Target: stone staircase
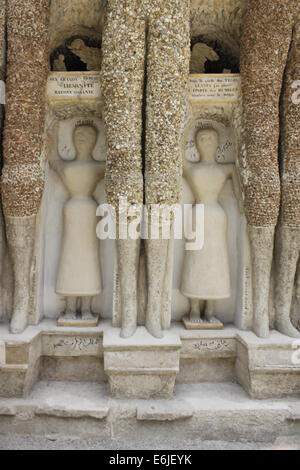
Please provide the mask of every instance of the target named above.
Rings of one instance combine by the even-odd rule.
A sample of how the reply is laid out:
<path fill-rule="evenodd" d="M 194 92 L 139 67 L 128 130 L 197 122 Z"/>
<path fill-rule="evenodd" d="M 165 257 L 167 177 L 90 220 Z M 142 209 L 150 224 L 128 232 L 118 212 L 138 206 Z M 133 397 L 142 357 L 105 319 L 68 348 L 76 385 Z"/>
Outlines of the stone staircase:
<path fill-rule="evenodd" d="M 130 433 L 137 440 L 141 435 L 145 440 L 156 434 L 164 437 L 185 435 L 196 436 L 204 440 L 241 439 L 262 441 L 280 436 L 300 435 L 300 373 L 298 344 L 274 331 L 267 340 L 259 340 L 252 332 L 242 332 L 233 327 L 226 327 L 221 331 L 187 331 L 179 324 L 174 324 L 162 340 L 153 339 L 144 328 L 139 328 L 135 336 L 127 340 L 120 339 L 118 329 L 112 328 L 110 322 L 103 320 L 97 328 L 58 328 L 53 321 L 47 320 L 36 326 L 30 326 L 23 335 L 11 336 L 6 326 L 0 326 L 0 397 L 0 433 L 57 434 L 103 438 L 122 438 Z"/>

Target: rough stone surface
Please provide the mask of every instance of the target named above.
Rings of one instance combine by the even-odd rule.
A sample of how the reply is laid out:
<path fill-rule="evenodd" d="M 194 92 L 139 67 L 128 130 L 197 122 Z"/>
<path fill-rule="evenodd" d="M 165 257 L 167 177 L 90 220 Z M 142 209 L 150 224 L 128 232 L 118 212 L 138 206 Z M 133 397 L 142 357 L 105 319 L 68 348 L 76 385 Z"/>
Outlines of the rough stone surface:
<path fill-rule="evenodd" d="M 27 217 L 14 217 L 6 216 L 6 223 L 9 253 L 11 258 L 14 282 L 13 311 L 10 326 L 11 333 L 15 334 L 22 333 L 28 324 L 30 308 L 32 300 L 31 275 L 35 238 L 36 220 L 35 216 Z"/>
<path fill-rule="evenodd" d="M 147 56 L 147 82 L 146 167 L 145 171 L 146 185 L 146 204 L 173 204 L 179 202 L 181 189 L 181 161 L 179 149 L 180 132 L 184 117 L 190 55 L 189 38 L 189 0 L 171 0 L 167 3 L 160 0 L 138 2 L 134 0 L 129 3 L 124 1 L 117 2 L 107 1 L 107 15 L 103 38 L 103 61 L 102 68 L 103 90 L 105 105 L 104 113 L 108 144 L 106 183 L 108 201 L 118 209 L 120 197 L 126 197 L 129 205 L 141 205 L 143 200 L 142 153 L 141 143 L 143 90 L 145 77 L 145 56 Z M 146 24 L 148 24 L 148 38 L 145 42 Z M 146 41 L 149 45 L 146 51 Z"/>
<path fill-rule="evenodd" d="M 235 442 L 219 441 L 203 441 L 196 436 L 190 438 L 183 436 L 175 440 L 173 437 L 164 439 L 159 438 L 135 439 L 113 439 L 113 440 L 94 438 L 94 439 L 47 436 L 48 437 L 18 435 L 14 434 L 4 435 L 3 433 L 0 437 L 0 450 L 89 450 L 146 450 L 152 449 L 159 450 L 172 449 L 176 450 L 180 449 L 187 450 L 253 450 L 295 450 L 300 450 L 299 440 L 299 436 L 291 436 L 283 438 L 278 438 L 274 442 L 266 444 L 250 441 L 252 442 L 239 441 Z"/>
<path fill-rule="evenodd" d="M 191 441 L 195 439 L 217 441 L 226 438 L 233 443 L 238 441 L 273 442 L 277 439 L 294 435 L 299 437 L 299 412 L 296 399 L 258 401 L 249 398 L 237 384 L 211 384 L 177 385 L 175 391 L 175 398 L 166 404 L 165 400 L 115 400 L 110 398 L 107 389 L 101 385 L 76 383 L 40 382 L 26 400 L 0 399 L 0 435 L 16 433 L 58 439 L 62 436 L 72 438 L 116 440 L 127 440 L 129 434 L 131 443 L 142 442 L 147 438 L 151 443 L 158 435 L 162 442 L 170 442 L 171 435 L 173 443 L 187 434 Z"/>
<path fill-rule="evenodd" d="M 6 0 L 1 0 L 0 3 L 0 142 L 2 143 L 2 129 L 4 113 L 4 107 L 3 98 L 5 98 L 4 93 L 5 92 L 4 85 L 5 74 L 6 62 Z M 2 145 L 0 147 L 0 160 L 2 163 Z"/>
<path fill-rule="evenodd" d="M 239 58 L 240 50 L 240 40 L 241 26 L 246 7 L 246 2 L 239 0 L 191 0 L 191 29 L 192 37 L 199 37 L 214 41 L 217 40 L 221 44 L 223 49 L 228 54 Z"/>
<path fill-rule="evenodd" d="M 5 37 L 6 15 L 6 0 L 1 0 L 0 5 L 0 80 L 3 80 L 5 75 L 5 57 L 6 47 Z"/>
<path fill-rule="evenodd" d="M 161 401 L 156 404 L 151 403 L 145 403 L 138 406 L 137 411 L 137 420 L 142 421 L 174 421 L 191 418 L 194 413 L 194 409 L 187 403 L 181 402 L 180 404 L 173 401 L 165 400 L 167 401 Z"/>
<path fill-rule="evenodd" d="M 293 326 L 291 318 L 292 305 L 295 279 L 296 279 L 297 265 L 299 261 L 300 251 L 300 228 L 293 228 L 282 226 L 277 229 L 275 260 L 276 268 L 275 303 L 275 324 L 278 331 L 291 337 L 300 338 L 300 332 Z"/>
<path fill-rule="evenodd" d="M 96 0 L 85 0 L 84 2 L 81 0 L 51 0 L 51 11 L 49 32 L 50 34 L 50 47 L 51 51 L 62 44 L 67 38 L 74 36 L 87 36 L 85 37 L 100 39 L 102 30 L 103 20 L 103 10 L 102 1 Z"/>
<path fill-rule="evenodd" d="M 265 338 L 269 335 L 270 327 L 269 304 L 271 277 L 271 272 L 274 250 L 274 236 L 275 230 L 273 226 L 260 227 L 250 226 L 248 228 L 251 250 L 253 301 L 253 330 L 257 335 L 258 337 Z"/>
<path fill-rule="evenodd" d="M 299 160 L 300 138 L 298 125 L 300 108 L 292 98 L 293 89 L 291 84 L 299 77 L 299 22 L 300 8 L 298 0 L 256 0 L 248 3 L 247 11 L 243 27 L 241 61 L 241 69 L 243 88 L 245 139 L 245 145 L 247 154 L 248 172 L 245 190 L 245 207 L 249 224 L 258 227 L 271 225 L 275 226 L 277 222 L 281 203 L 280 217 L 283 224 L 292 227 L 300 227 L 300 177 Z M 281 172 L 278 166 L 280 125 L 282 129 Z M 280 100 L 283 91 L 282 117 L 280 123 Z M 283 78 L 286 67 L 284 83 Z"/>
<path fill-rule="evenodd" d="M 4 135 L 4 165 L 2 177 L 2 196 L 5 215 L 19 217 L 36 215 L 42 198 L 44 175 L 42 160 L 45 103 L 45 91 L 47 75 L 49 68 L 48 45 L 49 0 L 30 1 L 10 0 L 7 4 L 7 79 L 6 83 L 7 99 Z"/>
<path fill-rule="evenodd" d="M 155 339 L 142 327 L 138 329 L 135 335 L 128 339 L 122 339 L 119 335 L 119 330 L 115 329 L 111 332 L 107 332 L 104 336 L 103 349 L 104 347 L 104 368 L 108 377 L 110 389 L 112 396 L 120 398 L 172 398 L 176 376 L 179 370 L 179 363 L 181 343 L 179 337 L 169 332 L 166 333 L 163 339 Z"/>
<path fill-rule="evenodd" d="M 5 397 L 22 396 L 27 395 L 38 380 L 104 383 L 110 378 L 116 395 L 118 391 L 125 396 L 154 396 L 157 384 L 161 393 L 167 392 L 171 397 L 175 379 L 177 384 L 234 382 L 238 381 L 253 398 L 282 398 L 288 396 L 299 396 L 300 386 L 299 361 L 299 344 L 293 339 L 272 330 L 268 339 L 259 339 L 253 332 L 242 332 L 235 328 L 226 327 L 220 331 L 188 331 L 180 324 L 174 324 L 163 340 L 155 339 L 142 328 L 138 329 L 137 336 L 126 340 L 120 338 L 118 329 L 112 327 L 109 322 L 102 321 L 97 328 L 86 328 L 79 331 L 75 328 L 58 328 L 54 321 L 44 321 L 38 326 L 31 326 L 22 334 L 13 336 L 9 334 L 7 326 L 0 326 L 0 337 L 5 346 L 5 360 L 0 368 L 0 395 Z"/>

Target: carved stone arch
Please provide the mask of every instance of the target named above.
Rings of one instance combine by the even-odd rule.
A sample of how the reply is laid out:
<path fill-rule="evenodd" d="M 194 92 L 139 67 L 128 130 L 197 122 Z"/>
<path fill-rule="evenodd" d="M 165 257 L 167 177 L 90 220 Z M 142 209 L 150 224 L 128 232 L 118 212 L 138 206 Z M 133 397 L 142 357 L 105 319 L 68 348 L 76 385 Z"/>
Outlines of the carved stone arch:
<path fill-rule="evenodd" d="M 50 50 L 52 51 L 68 38 L 74 35 L 80 35 L 97 38 L 101 37 L 103 25 L 103 9 L 102 2 L 98 0 L 72 0 L 71 2 L 68 0 L 51 0 L 50 21 L 50 26 L 49 30 L 50 36 Z"/>
<path fill-rule="evenodd" d="M 103 25 L 103 9 L 102 2 L 98 0 L 87 0 L 83 2 L 80 0 L 52 0 L 51 3 L 49 32 L 50 40 L 50 55 L 51 69 L 58 71 L 76 71 L 99 70 L 101 66 L 101 40 Z"/>
<path fill-rule="evenodd" d="M 215 41 L 221 44 L 225 54 L 239 60 L 240 52 L 240 40 L 242 19 L 245 11 L 246 3 L 242 0 L 191 0 L 191 23 L 192 39 L 199 37 L 205 38 L 208 43 Z"/>

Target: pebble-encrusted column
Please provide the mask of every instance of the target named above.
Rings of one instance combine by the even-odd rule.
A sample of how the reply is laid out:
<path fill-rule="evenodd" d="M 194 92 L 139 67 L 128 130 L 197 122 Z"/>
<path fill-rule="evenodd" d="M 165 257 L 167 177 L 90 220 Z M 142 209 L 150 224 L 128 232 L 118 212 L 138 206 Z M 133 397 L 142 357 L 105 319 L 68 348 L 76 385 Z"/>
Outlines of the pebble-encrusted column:
<path fill-rule="evenodd" d="M 277 309 L 276 324 L 278 330 L 290 336 L 299 336 L 298 332 L 292 327 L 289 317 L 294 280 L 299 253 L 300 205 L 300 134 L 299 126 L 300 108 L 292 99 L 292 86 L 293 80 L 299 79 L 300 54 L 299 49 L 300 5 L 298 0 L 249 0 L 247 12 L 243 28 L 241 54 L 241 67 L 244 109 L 245 144 L 247 159 L 247 183 L 245 189 L 245 208 L 249 226 L 249 233 L 252 250 L 254 297 L 254 329 L 259 336 L 267 336 L 269 331 L 268 303 L 271 265 L 273 257 L 275 227 L 279 221 L 276 252 L 277 272 L 275 308 Z M 280 150 L 279 145 L 280 136 L 282 144 Z"/>
<path fill-rule="evenodd" d="M 118 1 L 107 0 L 107 15 L 103 38 L 102 86 L 105 104 L 104 114 L 108 145 L 106 180 L 107 201 L 114 206 L 118 213 L 119 197 L 125 197 L 129 206 L 140 206 L 145 198 L 148 207 L 152 204 L 172 205 L 180 202 L 181 192 L 181 157 L 179 149 L 180 132 L 185 110 L 186 93 L 189 70 L 190 48 L 190 0 L 122 0 Z M 160 320 L 161 295 L 166 263 L 168 246 L 165 240 L 148 240 L 146 244 L 148 273 L 148 301 L 146 326 L 151 334 L 158 337 L 162 336 Z M 119 241 L 119 266 L 120 282 L 122 292 L 123 323 L 122 336 L 129 336 L 134 333 L 136 326 L 136 308 L 137 262 L 139 253 L 138 244 L 135 240 Z M 143 178 L 142 143 L 143 117 L 143 92 L 145 84 L 147 89 L 146 94 L 146 123 L 145 188 Z"/>
<path fill-rule="evenodd" d="M 6 110 L 3 151 L 4 155 L 4 166 L 2 176 L 2 198 L 7 230 L 8 243 L 13 266 L 15 287 L 14 292 L 14 309 L 11 324 L 11 332 L 16 333 L 23 331 L 26 326 L 30 302 L 30 285 L 29 281 L 35 234 L 35 217 L 39 209 L 44 185 L 44 169 L 41 159 L 43 144 L 45 105 L 45 88 L 49 66 L 48 39 L 49 15 L 49 0 L 7 0 L 7 67 L 6 90 Z"/>
<path fill-rule="evenodd" d="M 0 0 L 0 168 L 2 164 L 2 131 L 4 115 L 5 89 L 4 81 L 5 79 L 5 70 L 6 48 L 5 34 L 6 22 L 6 0 Z M 5 240 L 5 236 L 4 223 L 2 211 L 1 190 L 0 191 L 0 288 L 1 298 L 3 297 L 3 275 L 5 268 L 4 269 L 5 251 L 6 247 Z M 4 312 L 4 306 L 2 300 L 0 298 L 0 319 Z"/>
<path fill-rule="evenodd" d="M 179 150 L 180 127 L 184 116 L 190 52 L 189 19 L 189 0 L 120 1 L 116 2 L 108 0 L 107 20 L 103 38 L 103 51 L 102 82 L 105 101 L 105 117 L 108 145 L 107 170 L 107 193 L 109 202 L 117 207 L 120 196 L 128 197 L 128 204 L 143 203 L 142 152 L 142 106 L 144 81 L 147 75 L 146 124 L 146 204 L 156 203 L 173 204 L 179 202 L 181 190 L 181 160 Z M 147 57 L 147 73 L 145 77 L 145 61 Z"/>
<path fill-rule="evenodd" d="M 0 145 L 2 141 L 2 124 L 3 116 L 4 88 L 5 68 L 6 46 L 5 36 L 6 18 L 6 0 L 0 0 Z M 1 151 L 1 144 L 0 147 L 0 158 L 2 158 Z"/>
<path fill-rule="evenodd" d="M 36 215 L 40 204 L 44 182 L 44 175 L 40 160 L 42 151 L 45 108 L 45 87 L 49 68 L 48 41 L 49 0 L 29 0 L 25 2 L 21 0 L 7 0 L 7 48 L 6 113 L 4 132 L 4 166 L 2 180 L 3 203 L 5 216 L 22 217 Z"/>

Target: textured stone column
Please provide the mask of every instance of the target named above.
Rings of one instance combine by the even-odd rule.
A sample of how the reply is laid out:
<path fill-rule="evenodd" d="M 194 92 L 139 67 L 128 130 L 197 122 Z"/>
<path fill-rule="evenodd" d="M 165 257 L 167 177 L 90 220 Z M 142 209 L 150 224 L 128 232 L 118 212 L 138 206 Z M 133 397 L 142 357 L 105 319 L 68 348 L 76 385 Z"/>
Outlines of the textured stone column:
<path fill-rule="evenodd" d="M 126 198 L 128 206 L 141 206 L 144 199 L 149 209 L 153 204 L 170 206 L 179 203 L 181 194 L 182 163 L 179 146 L 181 126 L 183 122 L 189 70 L 190 48 L 190 0 L 184 0 L 123 0 L 117 1 L 107 0 L 107 14 L 103 37 L 103 54 L 102 83 L 105 106 L 104 111 L 108 148 L 106 178 L 107 201 L 115 207 L 118 214 L 119 198 Z M 152 336 L 162 337 L 160 310 L 162 303 L 163 280 L 168 256 L 168 241 L 162 240 L 158 243 L 147 239 L 148 295 L 147 318 L 146 325 Z M 136 291 L 137 281 L 136 255 L 138 251 L 139 239 L 132 243 L 118 239 L 118 257 L 122 256 L 125 265 L 130 264 L 130 276 L 121 270 L 121 295 Z M 129 306 L 127 301 L 121 301 L 122 306 L 127 305 L 122 314 L 122 336 L 132 336 L 136 327 L 137 309 L 135 296 L 131 296 Z M 143 129 L 146 143 L 143 147 Z M 145 116 L 143 105 L 146 100 Z M 146 96 L 142 93 L 146 87 Z M 143 173 L 145 168 L 145 182 Z"/>
<path fill-rule="evenodd" d="M 274 248 L 273 244 L 275 228 L 279 220 L 280 224 L 277 236 L 276 257 L 276 297 L 275 301 L 276 319 L 276 328 L 284 334 L 297 337 L 299 333 L 292 327 L 290 318 L 292 291 L 299 254 L 300 226 L 300 133 L 299 129 L 300 107 L 292 99 L 293 90 L 292 83 L 299 78 L 300 5 L 298 0 L 249 0 L 243 29 L 241 53 L 241 67 L 244 109 L 244 133 L 247 165 L 245 191 L 245 208 L 248 221 L 253 264 L 254 329 L 259 336 L 267 336 L 269 327 L 268 323 L 270 275 Z"/>
<path fill-rule="evenodd" d="M 6 0 L 0 0 L 0 167 L 2 163 L 2 131 L 4 116 L 5 87 L 4 83 L 5 77 L 5 70 L 6 48 L 5 34 L 6 22 Z M 0 292 L 1 296 L 0 301 L 0 319 L 3 314 L 3 310 L 4 304 L 2 299 L 3 297 L 3 274 L 4 270 L 5 250 L 5 233 L 3 216 L 2 212 L 1 191 L 0 192 Z"/>
<path fill-rule="evenodd" d="M 41 165 L 42 141 L 44 129 L 45 99 L 45 86 L 49 69 L 48 42 L 49 0 L 29 0 L 25 2 L 21 0 L 7 0 L 7 78 L 6 93 L 7 99 L 4 135 L 4 165 L 2 183 L 3 204 L 5 215 L 11 217 L 23 217 L 36 215 L 39 207 L 43 190 L 44 178 L 43 169 Z"/>
<path fill-rule="evenodd" d="M 6 109 L 3 152 L 4 156 L 4 164 L 2 176 L 2 198 L 8 237 L 8 244 L 14 272 L 14 307 L 11 325 L 11 332 L 16 333 L 23 331 L 27 324 L 30 304 L 30 273 L 35 233 L 35 217 L 39 209 L 44 185 L 44 168 L 42 155 L 44 126 L 45 104 L 45 88 L 49 66 L 48 38 L 49 18 L 49 0 L 7 0 L 7 66 L 6 89 Z"/>
<path fill-rule="evenodd" d="M 0 143 L 2 140 L 2 135 L 3 113 L 4 109 L 3 108 L 3 97 L 4 89 L 2 81 L 4 81 L 5 75 L 5 67 L 6 45 L 5 37 L 6 15 L 6 0 L 0 0 Z"/>

